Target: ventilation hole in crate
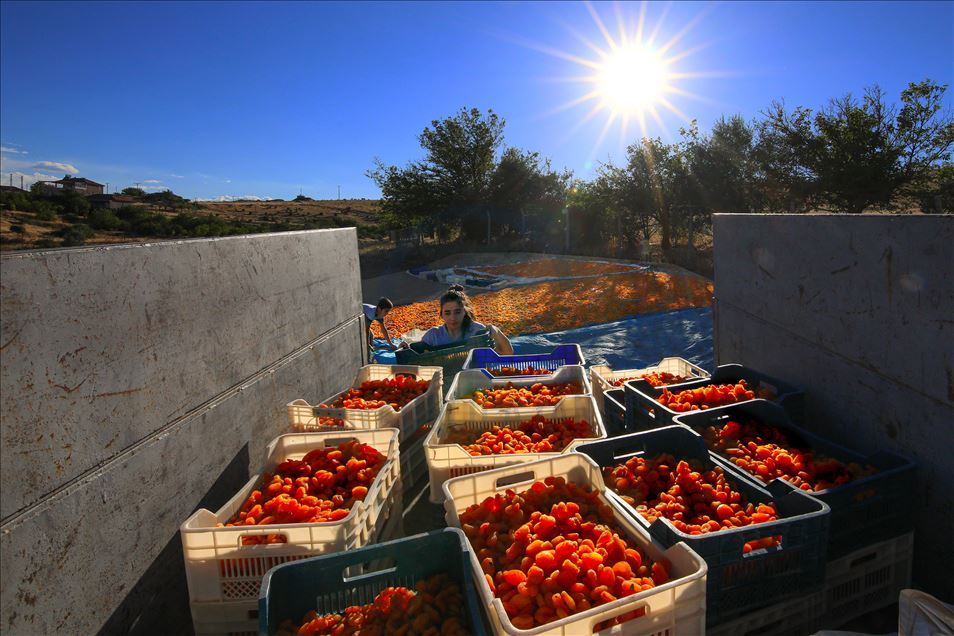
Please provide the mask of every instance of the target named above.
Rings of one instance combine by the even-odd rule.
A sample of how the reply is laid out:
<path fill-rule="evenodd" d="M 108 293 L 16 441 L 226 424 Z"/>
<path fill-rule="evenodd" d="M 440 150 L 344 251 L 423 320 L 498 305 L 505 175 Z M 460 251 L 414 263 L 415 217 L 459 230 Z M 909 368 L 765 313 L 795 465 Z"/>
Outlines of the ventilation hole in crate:
<path fill-rule="evenodd" d="M 889 566 L 866 574 L 864 578 L 865 587 L 870 587 L 884 584 L 891 581 L 891 567 Z"/>
<path fill-rule="evenodd" d="M 260 590 L 261 581 L 257 579 L 255 580 L 233 581 L 222 584 L 222 593 L 225 598 L 234 600 L 241 599 L 253 598 L 257 597 Z"/>

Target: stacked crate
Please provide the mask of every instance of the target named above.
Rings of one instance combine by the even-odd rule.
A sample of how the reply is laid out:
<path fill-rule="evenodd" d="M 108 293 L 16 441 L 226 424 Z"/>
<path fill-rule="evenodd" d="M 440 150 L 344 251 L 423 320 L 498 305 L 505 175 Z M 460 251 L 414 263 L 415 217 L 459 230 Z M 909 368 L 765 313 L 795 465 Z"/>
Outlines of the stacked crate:
<path fill-rule="evenodd" d="M 385 461 L 372 483 L 363 501 L 355 503 L 344 518 L 339 521 L 239 526 L 223 526 L 237 515 L 252 492 L 262 487 L 263 475 L 256 475 L 217 512 L 199 509 L 180 528 L 193 622 L 197 634 L 209 634 L 254 632 L 257 628 L 258 596 L 262 578 L 268 570 L 280 564 L 326 553 L 348 551 L 378 540 L 383 530 L 400 518 L 402 491 L 399 470 L 398 432 L 395 428 L 364 431 L 341 431 L 281 435 L 269 444 L 262 473 L 273 473 L 277 465 L 286 460 L 302 458 L 310 451 L 320 448 L 333 448 L 344 442 L 355 440 L 372 447 L 385 456 Z"/>
<path fill-rule="evenodd" d="M 808 496 L 786 483 L 776 482 L 764 488 L 736 473 L 708 451 L 700 438 L 687 427 L 676 425 L 578 446 L 576 450 L 591 459 L 601 468 L 610 468 L 634 456 L 652 458 L 662 454 L 672 454 L 676 460 L 698 461 L 706 471 L 716 467 L 722 468 L 731 487 L 752 504 L 768 503 L 776 507 L 778 519 L 699 535 L 689 534 L 677 529 L 668 518 L 661 517 L 650 523 L 611 489 L 608 494 L 633 522 L 647 529 L 651 536 L 665 546 L 684 543 L 703 558 L 708 565 L 707 624 L 712 627 L 776 603 L 788 600 L 803 590 L 822 587 L 824 577 L 828 537 L 829 509 L 826 504 Z M 780 546 L 746 551 L 746 543 L 769 537 L 781 537 Z"/>
<path fill-rule="evenodd" d="M 321 431 L 329 429 L 322 422 L 322 418 L 333 418 L 341 421 L 344 429 L 370 430 L 382 428 L 397 428 L 400 432 L 401 472 L 402 482 L 405 489 L 415 488 L 423 483 L 427 473 L 423 441 L 440 411 L 443 400 L 443 368 L 435 366 L 391 365 L 368 365 L 361 368 L 350 388 L 359 388 L 363 382 L 406 376 L 431 382 L 426 392 L 397 410 L 388 405 L 372 410 L 333 408 L 312 405 L 301 399 L 288 403 L 287 408 L 290 428 L 295 431 Z M 331 404 L 348 389 L 323 400 L 320 404 Z"/>

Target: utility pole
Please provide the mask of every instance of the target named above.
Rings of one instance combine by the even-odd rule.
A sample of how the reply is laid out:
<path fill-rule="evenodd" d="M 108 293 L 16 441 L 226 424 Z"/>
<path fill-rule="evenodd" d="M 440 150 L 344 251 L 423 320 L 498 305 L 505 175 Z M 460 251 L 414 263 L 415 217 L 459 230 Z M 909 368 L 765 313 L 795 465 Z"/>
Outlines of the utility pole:
<path fill-rule="evenodd" d="M 338 192 L 338 200 L 342 199 L 341 198 L 341 186 L 339 185 L 337 186 Z"/>

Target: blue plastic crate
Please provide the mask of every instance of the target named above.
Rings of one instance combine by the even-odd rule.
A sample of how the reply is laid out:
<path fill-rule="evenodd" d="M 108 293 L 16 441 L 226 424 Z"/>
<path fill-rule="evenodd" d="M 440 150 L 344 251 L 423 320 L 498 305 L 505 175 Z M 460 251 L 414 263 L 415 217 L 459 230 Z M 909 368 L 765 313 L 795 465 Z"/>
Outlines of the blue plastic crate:
<path fill-rule="evenodd" d="M 576 344 L 559 345 L 549 353 L 514 355 L 505 356 L 497 354 L 494 350 L 485 348 L 472 349 L 462 369 L 484 369 L 488 377 L 512 377 L 510 376 L 495 376 L 488 371 L 498 370 L 504 367 L 513 367 L 517 369 L 525 369 L 531 367 L 547 370 L 552 373 L 562 366 L 569 365 L 586 365 L 580 346 Z M 518 376 L 522 377 L 534 377 L 532 376 Z"/>
<path fill-rule="evenodd" d="M 794 386 L 762 373 L 737 364 L 719 365 L 711 378 L 696 380 L 664 387 L 653 387 L 645 380 L 632 380 L 624 383 L 625 392 L 626 424 L 628 430 L 643 431 L 670 425 L 675 417 L 681 414 L 658 403 L 655 399 L 667 389 L 674 394 L 684 390 L 698 388 L 716 384 L 734 384 L 743 378 L 758 397 L 760 390 L 771 390 L 775 396 L 773 400 L 785 409 L 791 419 L 796 422 L 802 422 L 804 409 L 804 391 Z"/>
<path fill-rule="evenodd" d="M 610 437 L 621 435 L 626 433 L 625 422 L 625 402 L 624 389 L 618 388 L 604 391 L 604 424 Z"/>
<path fill-rule="evenodd" d="M 731 470 L 725 470 L 727 481 L 751 503 L 772 503 L 777 509 L 779 520 L 701 535 L 690 535 L 677 530 L 668 519 L 662 518 L 650 523 L 608 487 L 608 492 L 619 502 L 630 517 L 649 529 L 650 535 L 666 547 L 683 541 L 707 562 L 707 625 L 714 626 L 748 612 L 780 601 L 807 590 L 820 588 L 824 581 L 829 525 L 829 510 L 826 504 L 805 494 L 779 479 L 764 488 Z M 708 469 L 721 464 L 707 449 L 701 437 L 685 426 L 676 425 L 580 445 L 576 450 L 590 457 L 601 467 L 614 466 L 633 456 L 654 457 L 663 453 L 673 454 L 676 459 L 697 459 Z M 780 546 L 743 553 L 743 545 L 750 541 L 778 535 L 782 537 Z"/>
<path fill-rule="evenodd" d="M 419 581 L 437 574 L 448 574 L 460 586 L 465 604 L 466 627 L 475 635 L 489 634 L 488 620 L 475 587 L 471 570 L 469 544 L 461 529 L 447 528 L 442 530 L 369 546 L 356 550 L 298 561 L 273 568 L 264 575 L 259 598 L 259 633 L 264 636 L 274 634 L 281 623 L 287 619 L 298 621 L 309 611 L 316 610 L 319 615 L 342 612 L 347 606 L 370 604 L 377 594 L 390 585 L 412 587 Z M 364 573 L 347 576 L 356 571 Z"/>
<path fill-rule="evenodd" d="M 397 364 L 406 365 L 431 366 L 440 366 L 443 370 L 443 376 L 446 380 L 444 387 L 445 394 L 449 389 L 455 374 L 459 372 L 468 358 L 470 351 L 476 348 L 487 348 L 493 346 L 493 340 L 489 332 L 483 332 L 474 336 L 459 344 L 436 347 L 424 352 L 418 352 L 410 348 L 400 349 L 395 353 Z"/>
<path fill-rule="evenodd" d="M 710 425 L 720 426 L 732 418 L 751 418 L 770 426 L 784 430 L 794 443 L 816 450 L 825 455 L 846 463 L 851 462 L 873 466 L 878 472 L 873 475 L 818 492 L 805 492 L 825 502 L 831 509 L 830 534 L 828 551 L 829 561 L 871 544 L 898 536 L 913 530 L 913 519 L 905 505 L 916 491 L 916 465 L 909 460 L 891 453 L 879 452 L 865 456 L 836 444 L 793 424 L 783 408 L 763 399 L 703 411 L 680 414 L 674 422 L 687 426 L 700 434 Z M 719 459 L 724 461 L 733 469 L 749 476 L 749 472 L 734 464 L 730 458 L 719 454 Z M 751 475 L 761 483 L 761 478 Z"/>

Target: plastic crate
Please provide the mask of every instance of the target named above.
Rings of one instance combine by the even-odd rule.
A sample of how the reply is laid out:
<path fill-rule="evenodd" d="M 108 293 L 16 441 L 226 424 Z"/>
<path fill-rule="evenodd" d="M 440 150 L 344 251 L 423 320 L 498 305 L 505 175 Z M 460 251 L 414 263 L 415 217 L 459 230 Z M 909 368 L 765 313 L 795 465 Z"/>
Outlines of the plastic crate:
<path fill-rule="evenodd" d="M 440 504 L 443 500 L 442 484 L 448 479 L 517 463 L 522 463 L 570 452 L 576 443 L 572 443 L 560 452 L 511 454 L 472 456 L 459 445 L 444 442 L 452 431 L 462 429 L 478 435 L 497 426 L 516 425 L 536 415 L 541 415 L 551 420 L 584 420 L 589 422 L 592 435 L 584 439 L 591 440 L 605 438 L 606 432 L 592 396 L 568 396 L 555 406 L 536 408 L 531 411 L 527 409 L 482 409 L 470 400 L 447 403 L 424 443 L 430 482 L 430 502 Z"/>
<path fill-rule="evenodd" d="M 424 446 L 425 440 L 432 428 L 432 421 L 416 429 L 414 435 L 400 443 L 401 469 L 402 481 L 405 488 L 409 490 L 414 489 L 423 483 L 427 478 L 428 473 Z"/>
<path fill-rule="evenodd" d="M 822 624 L 824 609 L 824 592 L 815 592 L 796 597 L 758 610 L 750 611 L 744 616 L 706 630 L 706 636 L 804 636 L 815 633 Z"/>
<path fill-rule="evenodd" d="M 828 554 L 829 561 L 859 549 L 863 544 L 873 543 L 914 530 L 913 518 L 906 510 L 905 504 L 916 490 L 916 467 L 911 461 L 897 455 L 885 452 L 864 456 L 809 432 L 792 423 L 783 408 L 765 400 L 756 400 L 703 411 L 680 414 L 674 421 L 689 427 L 701 435 L 708 425 L 720 425 L 730 418 L 749 417 L 787 432 L 794 441 L 840 461 L 870 465 L 878 470 L 876 474 L 835 487 L 816 492 L 804 492 L 823 501 L 831 508 Z M 737 471 L 763 483 L 762 479 L 734 464 L 729 456 L 717 455 Z"/>
<path fill-rule="evenodd" d="M 640 369 L 614 370 L 608 365 L 599 365 L 590 367 L 590 377 L 593 389 L 599 407 L 603 412 L 604 406 L 602 398 L 605 391 L 618 389 L 622 392 L 623 388 L 614 386 L 612 382 L 625 378 L 656 372 L 666 372 L 683 376 L 703 379 L 708 378 L 710 374 L 700 367 L 682 358 L 676 357 L 668 357 L 663 359 L 655 365 Z"/>
<path fill-rule="evenodd" d="M 387 459 L 371 486 L 364 501 L 355 504 L 347 516 L 340 521 L 319 523 L 275 524 L 260 526 L 217 527 L 217 523 L 225 523 L 237 513 L 251 492 L 261 485 L 261 475 L 256 475 L 215 514 L 203 508 L 197 511 L 180 527 L 185 567 L 191 603 L 220 604 L 257 599 L 262 576 L 271 568 L 282 563 L 328 552 L 348 550 L 365 545 L 375 536 L 375 528 L 383 525 L 391 507 L 400 503 L 402 494 L 399 467 L 398 432 L 394 429 L 281 435 L 269 444 L 263 472 L 272 472 L 277 464 L 286 459 L 299 459 L 312 449 L 336 445 L 353 438 L 367 444 L 386 455 Z M 286 543 L 242 545 L 243 536 L 284 535 Z"/>
<path fill-rule="evenodd" d="M 590 386 L 584 369 L 581 365 L 562 366 L 551 375 L 544 378 L 538 377 L 489 379 L 480 368 L 461 371 L 454 379 L 447 394 L 447 401 L 467 399 L 474 391 L 504 388 L 509 385 L 516 387 L 529 387 L 538 383 L 548 385 L 575 382 L 581 385 L 583 391 L 582 395 L 591 395 Z M 525 408 L 540 408 L 538 407 L 521 407 Z"/>
<path fill-rule="evenodd" d="M 320 407 L 308 404 L 305 400 L 296 400 L 286 405 L 290 428 L 297 432 L 325 432 L 330 428 L 318 424 L 318 417 L 333 417 L 345 420 L 347 428 L 366 430 L 385 428 L 396 428 L 400 430 L 402 440 L 414 434 L 423 423 L 433 421 L 439 413 L 442 404 L 443 370 L 436 366 L 394 365 L 380 365 L 372 364 L 361 368 L 350 388 L 357 388 L 365 381 L 391 378 L 401 375 L 408 375 L 418 379 L 430 380 L 431 384 L 425 393 L 417 397 L 396 412 L 390 405 L 371 410 Z M 326 404 L 334 402 L 344 390 L 319 403 Z"/>
<path fill-rule="evenodd" d="M 772 401 L 781 405 L 795 422 L 803 422 L 804 392 L 798 388 L 737 364 L 720 365 L 710 379 L 695 380 L 666 387 L 652 387 L 644 380 L 629 381 L 624 384 L 627 430 L 641 431 L 670 425 L 679 413 L 660 404 L 656 399 L 666 388 L 674 393 L 684 390 L 703 387 L 713 384 L 735 383 L 744 378 L 750 389 L 758 395 L 760 390 L 770 390 L 776 397 Z"/>
<path fill-rule="evenodd" d="M 825 617 L 823 625 L 827 628 L 834 628 L 867 613 L 897 603 L 901 590 L 910 587 L 913 554 L 914 532 L 909 532 L 903 535 L 865 547 L 836 560 L 829 562 L 825 579 Z"/>
<path fill-rule="evenodd" d="M 477 581 L 477 587 L 490 616 L 494 632 L 498 634 L 548 636 L 591 635 L 596 624 L 625 613 L 644 608 L 646 614 L 596 634 L 622 634 L 641 636 L 672 634 L 703 634 L 705 626 L 706 604 L 706 563 L 683 543 L 667 549 L 651 539 L 647 531 L 623 513 L 617 501 L 608 497 L 599 469 L 591 460 L 575 452 L 546 459 L 491 470 L 450 480 L 444 483 L 446 520 L 449 526 L 460 527 L 459 514 L 467 508 L 508 489 L 521 490 L 549 476 L 562 476 L 568 481 L 588 486 L 600 492 L 600 499 L 614 509 L 614 523 L 622 530 L 629 541 L 639 546 L 655 561 L 665 557 L 672 565 L 672 580 L 661 586 L 593 608 L 530 630 L 519 630 L 512 625 L 500 600 L 494 597 L 484 578 L 477 556 L 471 551 L 471 566 Z"/>
<path fill-rule="evenodd" d="M 263 636 L 275 633 L 280 623 L 287 619 L 298 620 L 313 609 L 320 614 L 339 613 L 349 606 L 368 604 L 385 588 L 393 586 L 413 587 L 420 580 L 442 573 L 452 577 L 460 587 L 464 599 L 466 627 L 476 636 L 488 634 L 486 619 L 470 568 L 470 547 L 462 531 L 453 527 L 366 547 L 345 553 L 314 558 L 274 568 L 265 575 L 258 602 L 259 633 Z M 357 566 L 368 571 L 356 577 L 346 576 Z"/>
<path fill-rule="evenodd" d="M 648 529 L 651 536 L 666 547 L 683 541 L 708 563 L 708 625 L 713 626 L 748 612 L 783 600 L 799 592 L 823 584 L 828 536 L 829 510 L 826 504 L 803 493 L 780 479 L 764 488 L 731 470 L 724 470 L 727 480 L 751 503 L 772 503 L 778 512 L 779 520 L 700 535 L 691 535 L 677 530 L 668 519 L 660 518 L 650 524 L 646 519 L 614 492 L 609 492 L 629 517 Z M 687 427 L 677 425 L 640 433 L 635 433 L 577 446 L 577 452 L 587 455 L 601 467 L 613 466 L 633 456 L 653 457 L 662 453 L 670 453 L 677 459 L 697 459 L 708 469 L 717 465 L 724 468 L 716 456 L 710 453 L 700 437 Z M 780 547 L 743 552 L 744 543 L 779 534 L 782 538 Z"/>
<path fill-rule="evenodd" d="M 222 603 L 194 603 L 190 604 L 195 636 L 258 636 L 259 616 L 258 600 L 233 601 Z"/>
<path fill-rule="evenodd" d="M 497 354 L 493 349 L 485 348 L 478 348 L 471 351 L 463 365 L 463 369 L 486 369 L 488 377 L 548 377 L 550 373 L 533 376 L 523 375 L 513 376 L 495 376 L 488 371 L 493 370 L 498 370 L 504 367 L 512 367 L 518 369 L 526 369 L 532 367 L 536 369 L 544 369 L 553 372 L 563 366 L 570 365 L 586 365 L 580 346 L 576 344 L 559 345 L 549 353 L 516 355 L 505 356 Z"/>
<path fill-rule="evenodd" d="M 608 436 L 613 437 L 626 433 L 625 424 L 625 401 L 624 389 L 618 388 L 603 392 L 603 407 L 604 423 L 607 429 Z"/>
<path fill-rule="evenodd" d="M 395 354 L 397 363 L 407 365 L 425 365 L 442 367 L 444 378 L 451 378 L 461 370 L 471 350 L 477 348 L 493 347 L 494 343 L 488 331 L 472 337 L 459 345 L 441 347 L 420 353 L 410 348 L 400 349 Z"/>

